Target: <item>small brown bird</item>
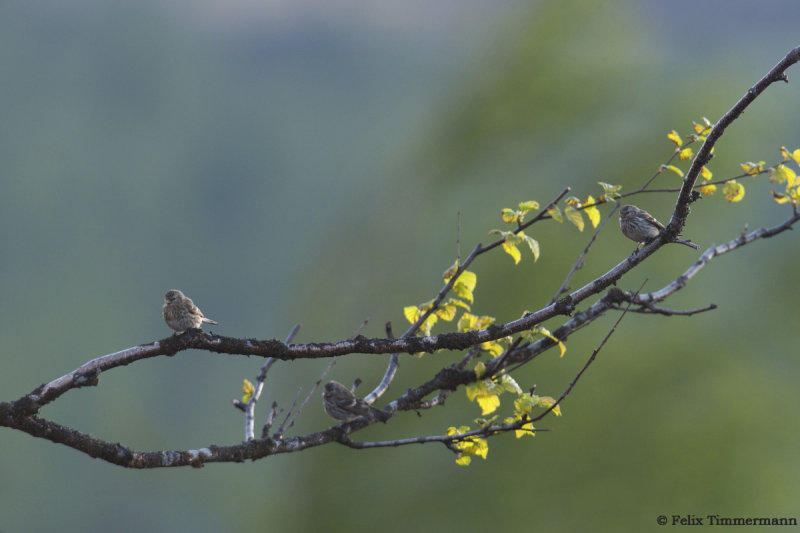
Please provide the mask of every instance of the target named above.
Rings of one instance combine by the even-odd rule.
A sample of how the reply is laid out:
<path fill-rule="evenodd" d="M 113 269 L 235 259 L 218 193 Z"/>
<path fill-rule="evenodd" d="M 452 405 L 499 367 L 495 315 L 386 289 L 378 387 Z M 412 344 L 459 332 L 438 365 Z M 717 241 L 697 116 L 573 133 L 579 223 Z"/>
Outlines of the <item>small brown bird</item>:
<path fill-rule="evenodd" d="M 368 404 L 362 399 L 355 396 L 352 392 L 339 382 L 333 381 L 329 381 L 324 386 L 322 397 L 323 401 L 323 407 L 327 415 L 336 420 L 341 421 L 349 421 L 364 416 L 364 417 L 373 418 L 385 423 L 391 415 Z"/>
<path fill-rule="evenodd" d="M 196 328 L 201 329 L 203 323 L 207 323 L 215 325 L 219 323 L 205 317 L 200 309 L 195 305 L 191 299 L 187 297 L 179 290 L 172 289 L 165 294 L 165 302 L 162 309 L 163 318 L 166 324 L 177 333 L 181 333 L 191 328 Z"/>
<path fill-rule="evenodd" d="M 657 237 L 665 228 L 660 222 L 647 212 L 633 205 L 625 205 L 621 207 L 619 217 L 620 229 L 625 236 L 634 241 L 640 243 L 645 243 L 650 241 Z M 673 242 L 685 245 L 697 250 L 700 248 L 689 240 L 676 239 L 672 241 Z"/>

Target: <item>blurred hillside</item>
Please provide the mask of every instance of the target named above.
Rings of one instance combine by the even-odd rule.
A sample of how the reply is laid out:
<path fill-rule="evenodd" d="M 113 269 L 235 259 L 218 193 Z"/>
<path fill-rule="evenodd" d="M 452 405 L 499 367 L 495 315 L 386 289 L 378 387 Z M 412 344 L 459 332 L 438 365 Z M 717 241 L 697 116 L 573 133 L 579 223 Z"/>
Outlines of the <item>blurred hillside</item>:
<path fill-rule="evenodd" d="M 531 198 L 546 203 L 567 185 L 577 196 L 598 195 L 597 180 L 638 187 L 673 150 L 665 135 L 705 116 L 714 121 L 794 45 L 799 16 L 790 1 L 742 2 L 618 2 L 607 6 L 587 1 L 412 3 L 382 8 L 367 3 L 285 2 L 108 2 L 77 0 L 69 3 L 7 2 L 0 5 L 0 248 L 2 366 L 0 400 L 11 400 L 97 356 L 167 336 L 159 311 L 165 290 L 182 288 L 228 336 L 283 338 L 297 321 L 303 324 L 297 343 L 348 338 L 366 318 L 365 336 L 381 336 L 386 319 L 403 329 L 402 307 L 432 299 L 456 253 L 457 213 L 461 214 L 461 256 L 501 225 L 500 209 Z M 0 436 L 0 532 L 35 531 L 239 531 L 256 528 L 407 531 L 512 529 L 644 531 L 654 527 L 657 515 L 796 516 L 800 492 L 796 462 L 798 362 L 793 345 L 798 248 L 792 232 L 716 260 L 667 306 L 688 309 L 717 302 L 719 310 L 690 318 L 629 316 L 563 407 L 565 417 L 546 420 L 552 431 L 533 440 L 493 439 L 488 458 L 463 469 L 444 448 L 427 446 L 359 452 L 332 446 L 244 465 L 213 465 L 200 470 L 130 472 L 4 428 Z M 99 389 L 73 391 L 42 413 L 45 417 L 139 449 L 174 449 L 240 442 L 243 423 L 229 402 L 258 370 L 259 360 L 194 352 L 150 360 L 103 375 Z M 506 321 L 547 302 L 589 237 L 569 226 L 536 226 L 543 257 L 518 265 L 499 252 L 477 262 L 476 311 Z M 780 146 L 800 147 L 800 66 L 788 71 L 790 84 L 773 87 L 724 135 L 711 166 L 716 178 L 737 174 L 743 160 L 778 161 Z M 704 247 L 729 240 L 743 230 L 782 221 L 765 182 L 752 182 L 741 205 L 714 196 L 695 204 L 685 234 Z M 556 396 L 575 374 L 616 316 L 609 316 L 570 339 L 564 359 L 548 353 L 518 373 L 520 384 Z M 469 424 L 479 411 L 459 391 L 443 410 L 402 415 L 357 437 L 367 439 L 442 433 L 448 425 Z M 697 258 L 685 247 L 665 248 L 620 283 L 623 288 L 659 289 Z M 296 362 L 272 368 L 260 415 L 274 398 L 284 406 L 316 380 L 325 363 Z M 633 246 L 609 227 L 572 284 L 577 287 L 620 260 Z M 454 357 L 438 354 L 420 359 L 404 357 L 389 400 Z M 364 356 L 339 360 L 331 376 L 346 382 L 360 375 L 367 389 L 383 372 L 384 359 Z M 293 431 L 304 433 L 330 425 L 314 398 Z M 648 194 L 635 202 L 666 220 L 675 198 Z M 677 187 L 678 179 L 664 174 L 657 184 Z"/>

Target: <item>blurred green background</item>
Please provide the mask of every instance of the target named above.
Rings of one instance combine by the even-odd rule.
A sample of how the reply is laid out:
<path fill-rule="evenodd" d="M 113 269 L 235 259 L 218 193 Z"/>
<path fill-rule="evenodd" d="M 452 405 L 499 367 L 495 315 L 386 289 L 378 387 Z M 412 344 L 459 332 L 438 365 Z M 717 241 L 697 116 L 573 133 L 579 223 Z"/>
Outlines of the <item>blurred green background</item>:
<path fill-rule="evenodd" d="M 589 1 L 351 2 L 36 2 L 12 0 L 0 4 L 0 254 L 2 366 L 0 400 L 12 400 L 90 359 L 168 335 L 159 313 L 165 290 L 180 287 L 221 325 L 213 330 L 232 337 L 283 338 L 297 321 L 303 324 L 296 342 L 333 341 L 351 336 L 364 319 L 371 319 L 362 334 L 381 337 L 387 319 L 403 330 L 402 306 L 432 299 L 456 253 L 457 212 L 461 213 L 462 256 L 491 229 L 501 227 L 500 209 L 531 198 L 545 203 L 568 184 L 577 196 L 598 195 L 597 180 L 638 187 L 673 150 L 665 135 L 707 115 L 713 122 L 798 41 L 796 2 Z M 487 460 L 458 468 L 448 450 L 434 445 L 357 452 L 335 445 L 251 463 L 149 471 L 129 471 L 7 428 L 0 429 L 0 532 L 67 531 L 420 530 L 646 531 L 657 528 L 657 515 L 800 516 L 798 361 L 796 354 L 797 235 L 786 233 L 714 261 L 666 306 L 686 309 L 716 303 L 720 309 L 690 318 L 629 315 L 563 406 L 564 416 L 542 424 L 555 430 L 532 439 L 494 438 Z M 187 351 L 173 358 L 150 359 L 103 375 L 100 388 L 72 391 L 42 415 L 96 436 L 143 450 L 188 448 L 241 442 L 243 418 L 228 403 L 258 371 L 260 360 Z M 500 252 L 479 259 L 475 311 L 506 321 L 547 302 L 590 235 L 564 225 L 544 224 L 530 233 L 542 243 L 542 258 L 515 266 Z M 788 71 L 791 83 L 772 86 L 722 138 L 711 166 L 716 178 L 735 175 L 742 160 L 778 161 L 780 146 L 800 147 L 800 66 Z M 727 241 L 748 227 L 776 224 L 788 214 L 770 200 L 768 182 L 748 180 L 745 200 L 733 206 L 714 196 L 696 204 L 684 234 L 703 246 Z M 549 352 L 515 375 L 522 386 L 557 397 L 616 317 L 611 314 L 569 339 L 563 360 Z M 357 435 L 362 440 L 441 434 L 448 425 L 470 424 L 478 411 L 459 390 L 442 409 L 400 416 Z M 687 247 L 666 247 L 619 283 L 622 288 L 661 288 L 697 258 Z M 327 363 L 304 361 L 273 366 L 258 414 L 274 399 L 287 407 L 300 386 L 305 393 Z M 572 286 L 582 284 L 629 254 L 633 246 L 611 226 L 600 238 Z M 442 353 L 419 360 L 404 355 L 389 400 L 459 355 Z M 339 360 L 330 376 L 347 383 L 360 376 L 367 391 L 383 372 L 385 357 L 355 356 Z M 290 433 L 305 433 L 330 426 L 315 397 Z M 646 194 L 634 202 L 666 220 L 675 197 Z M 657 184 L 677 187 L 679 179 L 664 174 Z"/>

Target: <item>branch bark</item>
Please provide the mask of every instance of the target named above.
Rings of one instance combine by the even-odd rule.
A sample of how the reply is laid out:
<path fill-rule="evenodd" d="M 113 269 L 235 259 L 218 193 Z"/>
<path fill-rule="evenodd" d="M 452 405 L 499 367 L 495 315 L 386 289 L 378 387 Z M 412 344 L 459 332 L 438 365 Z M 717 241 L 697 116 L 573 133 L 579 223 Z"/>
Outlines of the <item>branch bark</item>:
<path fill-rule="evenodd" d="M 667 310 L 654 305 L 685 287 L 697 273 L 713 259 L 758 240 L 772 237 L 794 227 L 800 217 L 795 207 L 785 221 L 775 226 L 744 233 L 723 244 L 709 248 L 673 282 L 656 291 L 640 294 L 609 287 L 675 237 L 685 224 L 698 174 L 710 158 L 711 150 L 724 132 L 763 91 L 776 81 L 788 81 L 784 70 L 800 60 L 800 46 L 791 51 L 740 99 L 714 126 L 698 152 L 679 192 L 670 222 L 660 236 L 623 260 L 592 281 L 522 318 L 476 331 L 416 337 L 417 331 L 428 315 L 436 310 L 453 287 L 456 280 L 477 257 L 501 245 L 502 238 L 485 246 L 478 244 L 436 296 L 432 308 L 399 338 L 393 338 L 387 325 L 387 338 L 367 338 L 359 335 L 351 339 L 330 343 L 290 344 L 275 340 L 238 339 L 194 330 L 96 358 L 62 376 L 42 385 L 15 401 L 0 403 L 0 424 L 64 445 L 114 464 L 131 468 L 150 468 L 180 466 L 200 466 L 212 462 L 240 462 L 282 453 L 290 453 L 334 442 L 360 449 L 432 442 L 443 443 L 455 452 L 457 443 L 476 437 L 487 437 L 518 429 L 545 416 L 570 392 L 615 328 L 616 324 L 555 404 L 540 415 L 508 424 L 494 424 L 459 435 L 425 436 L 368 443 L 352 441 L 350 435 L 372 424 L 375 420 L 359 419 L 303 436 L 266 435 L 278 412 L 274 403 L 261 438 L 254 438 L 254 409 L 270 366 L 277 360 L 333 358 L 349 354 L 392 354 L 385 376 L 367 398 L 371 404 L 386 391 L 396 372 L 398 354 L 472 349 L 482 344 L 527 331 L 549 319 L 562 315 L 571 317 L 552 333 L 561 342 L 608 311 L 626 304 L 626 309 L 665 314 L 687 314 L 703 311 L 707 308 L 684 312 Z M 72 389 L 98 385 L 100 374 L 111 369 L 157 356 L 171 356 L 191 348 L 222 354 L 267 357 L 257 380 L 257 392 L 246 406 L 245 443 L 227 446 L 212 445 L 192 450 L 137 451 L 117 443 L 102 440 L 40 417 L 39 410 Z M 486 371 L 480 379 L 465 364 L 476 353 L 472 351 L 459 362 L 444 366 L 432 378 L 392 400 L 385 409 L 389 412 L 426 409 L 443 404 L 449 392 L 489 376 L 512 372 L 556 344 L 554 340 L 545 338 L 532 342 L 514 341 L 504 353 L 486 362 Z M 549 218 L 547 211 L 569 192 L 568 187 L 533 218 L 518 226 L 517 231 Z M 601 297 L 582 311 L 576 308 L 588 299 L 603 292 Z M 595 236 L 575 263 L 584 260 Z M 561 296 L 569 277 L 556 295 Z"/>

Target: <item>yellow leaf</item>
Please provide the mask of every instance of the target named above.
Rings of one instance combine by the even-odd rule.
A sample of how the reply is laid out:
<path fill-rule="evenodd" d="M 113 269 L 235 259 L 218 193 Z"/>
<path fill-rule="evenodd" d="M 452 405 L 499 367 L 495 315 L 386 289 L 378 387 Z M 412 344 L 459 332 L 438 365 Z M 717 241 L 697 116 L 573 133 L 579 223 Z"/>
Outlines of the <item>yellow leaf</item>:
<path fill-rule="evenodd" d="M 565 199 L 565 204 L 569 206 L 580 207 L 581 204 L 580 199 L 574 196 L 570 196 Z"/>
<path fill-rule="evenodd" d="M 668 139 L 672 141 L 676 146 L 680 146 L 684 143 L 678 133 L 674 130 L 672 130 L 667 135 Z"/>
<path fill-rule="evenodd" d="M 723 189 L 723 193 L 726 200 L 732 203 L 741 201 L 745 194 L 745 190 L 743 186 L 734 180 L 730 180 L 724 184 Z"/>
<path fill-rule="evenodd" d="M 474 327 L 477 323 L 478 317 L 470 313 L 464 313 L 459 320 L 457 326 L 459 332 L 471 331 L 478 328 Z"/>
<path fill-rule="evenodd" d="M 504 238 L 507 243 L 515 245 L 518 245 L 522 243 L 524 239 L 524 232 L 520 231 L 519 233 L 511 232 L 507 232 L 504 234 Z"/>
<path fill-rule="evenodd" d="M 499 407 L 500 403 L 499 397 L 496 395 L 483 395 L 476 398 L 478 404 L 482 410 L 482 415 L 484 416 L 493 412 Z"/>
<path fill-rule="evenodd" d="M 405 317 L 409 322 L 409 323 L 414 324 L 419 317 L 420 313 L 418 306 L 407 306 L 403 308 L 403 312 Z"/>
<path fill-rule="evenodd" d="M 551 397 L 539 397 L 539 407 L 546 409 L 548 409 L 555 404 L 555 400 Z M 551 411 L 558 416 L 562 415 L 560 408 L 560 405 L 558 405 Z"/>
<path fill-rule="evenodd" d="M 494 412 L 500 404 L 499 395 L 503 390 L 490 380 L 484 380 L 468 384 L 465 389 L 466 394 L 469 401 L 476 401 L 481 408 L 483 416 Z M 476 368 L 476 374 L 478 369 Z"/>
<path fill-rule="evenodd" d="M 488 444 L 486 439 L 475 437 L 471 439 L 470 444 L 472 445 L 466 452 L 472 455 L 477 455 L 484 459 L 485 459 L 488 453 Z"/>
<path fill-rule="evenodd" d="M 693 155 L 693 153 L 692 149 L 687 147 L 681 150 L 680 151 L 678 156 L 680 160 L 684 160 L 683 161 L 691 159 Z"/>
<path fill-rule="evenodd" d="M 704 180 L 708 180 L 712 178 L 712 173 L 708 168 L 704 166 L 701 170 L 700 174 L 702 179 Z"/>
<path fill-rule="evenodd" d="M 450 298 L 447 303 L 448 305 L 452 305 L 460 307 L 465 309 L 469 311 L 470 309 L 470 305 L 465 302 L 459 299 L 455 298 Z"/>
<path fill-rule="evenodd" d="M 535 435 L 534 428 L 532 422 L 528 422 L 515 431 L 515 437 L 520 438 L 524 436 L 529 436 L 534 437 Z"/>
<path fill-rule="evenodd" d="M 568 220 L 576 226 L 580 230 L 578 231 L 583 231 L 584 227 L 584 221 L 582 216 L 580 212 L 575 209 L 571 207 L 566 207 L 564 213 Z"/>
<path fill-rule="evenodd" d="M 560 208 L 556 206 L 551 206 L 553 207 L 548 208 L 547 212 L 552 218 L 554 220 L 560 223 L 564 222 L 563 221 L 563 217 Z"/>
<path fill-rule="evenodd" d="M 499 415 L 495 415 L 495 416 L 488 418 L 489 419 L 480 417 L 475 419 L 474 420 L 474 421 L 479 427 L 484 428 L 491 425 L 497 420 L 498 416 Z"/>
<path fill-rule="evenodd" d="M 435 313 L 441 319 L 446 321 L 450 321 L 454 319 L 457 311 L 455 305 L 449 304 L 445 304 L 438 309 Z"/>
<path fill-rule="evenodd" d="M 748 162 L 740 164 L 740 166 L 747 174 L 752 175 L 757 175 L 764 171 L 764 167 L 765 163 L 764 161 L 759 161 L 758 163 Z"/>
<path fill-rule="evenodd" d="M 589 219 L 593 227 L 596 228 L 601 220 L 601 216 L 599 211 L 595 205 L 595 201 L 593 197 L 589 195 L 586 203 L 590 206 L 585 208 L 585 212 Z"/>
<path fill-rule="evenodd" d="M 507 223 L 512 223 L 516 221 L 518 216 L 520 213 L 509 208 L 502 208 L 502 220 Z"/>
<path fill-rule="evenodd" d="M 478 437 L 470 437 L 461 441 L 456 441 L 452 442 L 452 447 L 460 451 L 455 462 L 460 465 L 468 465 L 471 461 L 471 456 L 475 455 L 485 459 L 488 453 L 488 443 L 486 439 Z M 448 428 L 447 436 L 461 435 L 470 429 L 462 426 L 457 432 L 454 428 Z"/>
<path fill-rule="evenodd" d="M 255 392 L 255 388 L 252 383 L 248 380 L 244 378 L 242 390 L 243 394 L 242 399 L 242 403 L 248 403 Z"/>
<path fill-rule="evenodd" d="M 477 281 L 477 277 L 475 273 L 466 270 L 459 276 L 458 283 L 462 284 L 465 288 L 471 292 L 475 289 Z"/>
<path fill-rule="evenodd" d="M 475 372 L 476 378 L 481 379 L 484 374 L 486 370 L 485 363 L 479 361 L 475 366 L 474 370 Z M 467 395 L 471 402 L 475 398 L 469 398 L 470 394 L 468 391 Z M 485 390 L 485 385 L 481 384 Z M 469 388 L 469 385 L 466 387 Z"/>
<path fill-rule="evenodd" d="M 488 341 L 481 344 L 481 349 L 487 351 L 492 357 L 496 357 L 502 354 L 504 350 L 503 346 L 496 341 Z"/>
<path fill-rule="evenodd" d="M 524 212 L 533 209 L 538 209 L 539 207 L 539 203 L 535 201 L 528 201 L 520 203 L 519 204 L 520 209 Z"/>
<path fill-rule="evenodd" d="M 530 394 L 525 394 L 518 396 L 514 401 L 515 411 L 519 414 L 520 418 L 523 415 L 529 415 L 534 407 L 537 407 L 538 403 L 538 397 L 531 396 Z"/>
<path fill-rule="evenodd" d="M 770 181 L 781 183 L 787 182 L 787 188 L 793 186 L 795 182 L 796 178 L 796 174 L 792 169 L 781 164 L 769 171 L 770 177 Z"/>
<path fill-rule="evenodd" d="M 443 278 L 445 282 L 449 281 L 449 279 L 453 277 L 457 271 L 459 267 L 459 262 L 460 261 L 456 260 L 453 265 L 448 268 L 443 274 Z"/>
<path fill-rule="evenodd" d="M 556 337 L 547 329 L 542 326 L 537 326 L 536 332 L 540 333 L 553 341 L 558 345 L 560 352 L 560 356 L 562 358 L 566 351 L 566 348 L 562 341 Z"/>
<path fill-rule="evenodd" d="M 495 322 L 495 318 L 490 316 L 484 316 L 479 317 L 476 325 L 477 329 L 486 329 L 487 327 Z"/>
<path fill-rule="evenodd" d="M 425 335 L 430 335 L 433 326 L 438 322 L 438 318 L 435 313 L 428 316 L 423 322 L 420 327 Z"/>
<path fill-rule="evenodd" d="M 703 117 L 703 124 L 698 124 L 693 122 L 693 128 L 696 133 L 700 135 L 708 135 L 711 131 L 713 126 L 707 118 Z"/>
<path fill-rule="evenodd" d="M 791 156 L 794 161 L 799 165 L 800 165 L 800 149 L 796 149 L 792 152 Z"/>
<path fill-rule="evenodd" d="M 560 357 L 563 357 L 566 351 L 566 349 L 565 345 L 562 341 L 558 341 L 557 345 L 558 345 L 560 352 Z"/>
<path fill-rule="evenodd" d="M 781 193 L 777 193 L 773 190 L 771 190 L 772 195 L 774 200 L 775 201 L 779 204 L 783 204 L 788 202 L 791 201 L 789 197 Z"/>
<path fill-rule="evenodd" d="M 463 271 L 456 281 L 453 287 L 454 292 L 460 297 L 472 303 L 473 301 L 473 294 L 477 281 L 477 277 L 475 273 L 468 271 Z"/>
<path fill-rule="evenodd" d="M 785 162 L 786 161 L 791 157 L 788 150 L 787 150 L 785 146 L 781 146 L 780 150 L 781 156 Z"/>
<path fill-rule="evenodd" d="M 700 190 L 701 194 L 706 195 L 712 195 L 716 190 L 716 185 L 710 184 L 708 185 L 701 185 Z"/>
<path fill-rule="evenodd" d="M 504 241 L 502 245 L 503 250 L 513 258 L 515 264 L 518 264 L 521 258 L 521 253 L 517 247 L 513 244 L 509 243 L 508 241 Z"/>
<path fill-rule="evenodd" d="M 683 173 L 680 169 L 673 165 L 662 165 L 661 170 L 665 169 L 673 171 L 675 173 L 682 178 L 685 177 Z"/>
<path fill-rule="evenodd" d="M 466 385 L 465 390 L 468 400 L 472 402 L 479 396 L 489 394 L 484 381 L 480 381 L 472 383 Z"/>

